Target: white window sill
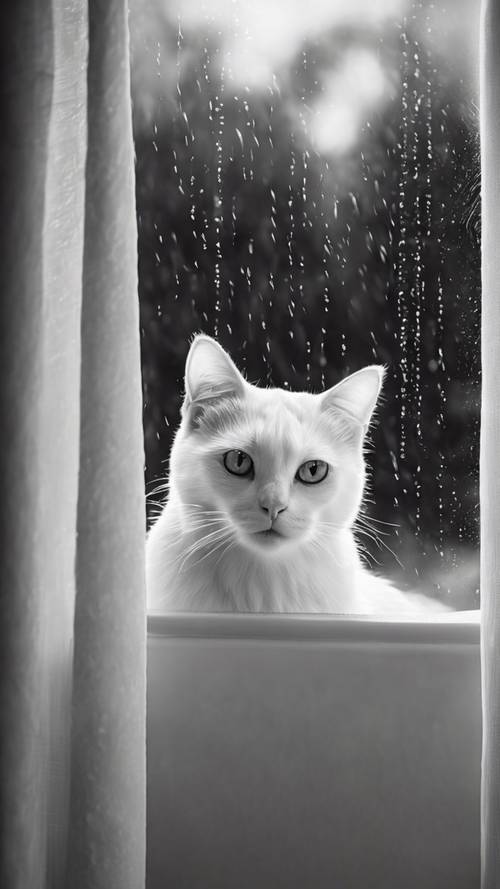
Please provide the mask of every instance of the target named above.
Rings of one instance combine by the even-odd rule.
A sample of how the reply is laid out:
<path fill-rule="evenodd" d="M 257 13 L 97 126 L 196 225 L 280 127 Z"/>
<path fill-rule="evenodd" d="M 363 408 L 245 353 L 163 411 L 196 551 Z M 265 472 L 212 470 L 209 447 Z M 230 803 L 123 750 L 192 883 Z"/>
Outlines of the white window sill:
<path fill-rule="evenodd" d="M 203 613 L 182 612 L 167 614 L 148 614 L 148 635 L 158 637 L 230 639 L 269 639 L 297 641 L 386 641 L 479 643 L 480 610 L 475 610 L 414 617 L 387 617 L 303 614 Z"/>

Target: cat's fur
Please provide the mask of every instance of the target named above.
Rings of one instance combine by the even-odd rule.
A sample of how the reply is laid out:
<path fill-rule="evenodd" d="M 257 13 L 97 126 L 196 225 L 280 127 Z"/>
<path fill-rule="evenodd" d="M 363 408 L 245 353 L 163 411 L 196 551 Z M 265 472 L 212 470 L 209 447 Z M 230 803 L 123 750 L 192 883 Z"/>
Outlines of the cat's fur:
<path fill-rule="evenodd" d="M 187 360 L 182 420 L 171 451 L 168 502 L 147 537 L 147 573 L 148 609 L 155 611 L 217 611 L 361 613 L 367 614 L 402 613 L 422 610 L 428 600 L 403 594 L 362 565 L 352 527 L 360 509 L 365 479 L 363 440 L 382 385 L 383 369 L 377 366 L 365 367 L 322 394 L 259 388 L 248 383 L 219 344 L 203 334 L 194 339 Z M 253 472 L 245 477 L 230 474 L 224 464 L 224 455 L 233 450 L 246 453 L 253 459 Z M 317 484 L 303 484 L 296 475 L 304 461 L 324 461 L 330 466 L 326 478 Z"/>

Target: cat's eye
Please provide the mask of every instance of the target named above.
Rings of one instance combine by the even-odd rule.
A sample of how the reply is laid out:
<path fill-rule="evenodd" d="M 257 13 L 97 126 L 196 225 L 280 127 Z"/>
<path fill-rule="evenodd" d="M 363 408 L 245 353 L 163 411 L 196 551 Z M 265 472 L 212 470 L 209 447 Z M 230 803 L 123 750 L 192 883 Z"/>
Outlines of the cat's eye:
<path fill-rule="evenodd" d="M 229 473 L 240 476 L 247 476 L 253 471 L 253 462 L 250 456 L 244 452 L 239 450 L 230 450 L 224 454 L 223 462 L 226 469 Z"/>
<path fill-rule="evenodd" d="M 300 466 L 296 474 L 296 479 L 305 484 L 316 484 L 324 480 L 328 473 L 329 466 L 325 461 L 317 460 L 309 460 Z"/>

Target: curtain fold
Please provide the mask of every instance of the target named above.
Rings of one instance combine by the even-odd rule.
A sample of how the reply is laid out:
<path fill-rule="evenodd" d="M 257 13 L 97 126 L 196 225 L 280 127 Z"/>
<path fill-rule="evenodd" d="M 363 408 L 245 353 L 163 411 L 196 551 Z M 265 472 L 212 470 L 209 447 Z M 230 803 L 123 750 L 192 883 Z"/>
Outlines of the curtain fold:
<path fill-rule="evenodd" d="M 481 128 L 482 206 L 482 373 L 480 506 L 481 510 L 481 638 L 483 733 L 481 804 L 481 889 L 498 889 L 500 885 L 500 541 L 500 483 L 499 460 L 500 425 L 500 102 L 500 3 L 496 0 L 482 0 L 481 19 L 481 98 L 480 114 Z"/>
<path fill-rule="evenodd" d="M 41 383 L 41 426 L 38 434 L 39 468 L 39 514 L 37 520 L 41 535 L 41 562 L 37 570 L 44 611 L 44 673 L 47 758 L 47 886 L 59 887 L 64 879 L 68 813 L 73 621 L 75 592 L 76 523 L 79 480 L 79 402 L 81 349 L 80 336 L 87 128 L 87 11 L 84 4 L 73 2 L 53 3 L 52 36 L 54 55 L 53 91 L 46 172 L 46 197 L 43 233 L 43 275 L 41 295 L 43 312 L 39 333 L 44 347 Z"/>
<path fill-rule="evenodd" d="M 39 524 L 40 502 L 39 472 L 43 468 L 38 445 L 41 430 L 44 352 L 44 342 L 40 336 L 45 309 L 43 296 L 45 191 L 54 77 L 54 54 L 51 4 L 40 2 L 29 10 L 4 4 L 0 11 L 0 95 L 3 136 L 0 146 L 2 285 L 0 307 L 0 410 L 2 437 L 0 452 L 0 524 L 1 546 L 0 591 L 0 703 L 1 737 L 0 776 L 2 793 L 0 833 L 0 886 L 29 889 L 39 885 L 39 873 L 44 874 L 46 849 L 45 816 L 45 775 L 47 764 L 47 720 L 42 701 L 47 695 L 44 680 L 44 601 L 39 570 L 44 558 Z"/>
<path fill-rule="evenodd" d="M 0 565 L 0 783 L 0 884 L 3 889 L 38 889 L 66 887 L 140 889 L 144 884 L 145 834 L 145 678 L 144 509 L 136 239 L 126 2 L 29 0 L 20 4 L 3 4 L 0 13 L 0 152 L 2 275 L 0 303 L 0 530 L 2 549 Z"/>
<path fill-rule="evenodd" d="M 82 321 L 81 420 L 74 675 L 70 835 L 68 883 L 73 889 L 137 889 L 144 879 L 145 811 L 144 774 L 138 767 L 138 750 L 145 750 L 145 640 L 144 569 L 141 545 L 145 535 L 142 427 L 135 206 L 128 45 L 127 8 L 123 0 L 93 0 L 89 4 L 88 122 Z"/>

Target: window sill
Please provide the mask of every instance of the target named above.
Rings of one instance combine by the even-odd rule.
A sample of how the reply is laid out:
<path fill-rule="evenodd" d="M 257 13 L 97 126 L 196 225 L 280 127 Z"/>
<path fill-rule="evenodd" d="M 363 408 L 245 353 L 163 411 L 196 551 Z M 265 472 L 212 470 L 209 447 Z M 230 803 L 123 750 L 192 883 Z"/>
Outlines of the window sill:
<path fill-rule="evenodd" d="M 396 642 L 468 644 L 479 644 L 480 610 L 430 614 L 429 618 L 397 617 L 383 618 L 356 616 L 332 615 L 276 614 L 194 613 L 148 614 L 148 635 L 152 637 L 206 638 L 211 639 L 264 639 L 285 641 L 362 642 Z"/>

